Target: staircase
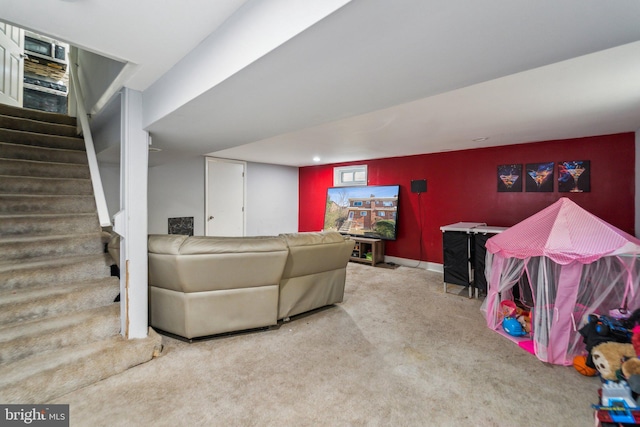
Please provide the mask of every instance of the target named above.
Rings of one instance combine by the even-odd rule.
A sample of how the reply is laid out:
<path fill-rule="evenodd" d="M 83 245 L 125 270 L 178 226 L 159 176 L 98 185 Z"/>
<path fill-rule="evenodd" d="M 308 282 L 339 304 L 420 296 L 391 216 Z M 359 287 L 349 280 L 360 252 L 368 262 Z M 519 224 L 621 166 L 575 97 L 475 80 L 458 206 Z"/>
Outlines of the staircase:
<path fill-rule="evenodd" d="M 349 233 L 353 221 L 346 219 L 339 230 L 340 233 Z"/>
<path fill-rule="evenodd" d="M 120 304 L 113 301 L 119 295 L 119 280 L 111 275 L 112 260 L 104 251 L 106 239 L 98 221 L 83 139 L 76 136 L 75 118 L 66 116 L 0 105 L 0 403 L 43 403 L 152 359 L 160 352 L 160 337 L 151 330 L 147 339 L 125 340 L 120 333 Z"/>

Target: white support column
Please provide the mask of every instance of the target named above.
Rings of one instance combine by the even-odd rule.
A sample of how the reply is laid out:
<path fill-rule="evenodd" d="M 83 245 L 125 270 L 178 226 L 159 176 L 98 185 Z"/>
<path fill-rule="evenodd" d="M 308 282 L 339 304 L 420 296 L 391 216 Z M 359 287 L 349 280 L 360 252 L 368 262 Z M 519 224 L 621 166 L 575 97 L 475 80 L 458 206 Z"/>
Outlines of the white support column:
<path fill-rule="evenodd" d="M 121 329 L 124 336 L 129 339 L 146 337 L 148 330 L 148 289 L 147 214 L 148 156 L 148 133 L 142 129 L 142 93 L 124 88 L 121 97 L 121 170 L 120 174 L 121 190 L 120 210 L 114 219 L 114 230 L 122 236 L 120 257 L 121 275 L 120 281 L 121 299 Z"/>

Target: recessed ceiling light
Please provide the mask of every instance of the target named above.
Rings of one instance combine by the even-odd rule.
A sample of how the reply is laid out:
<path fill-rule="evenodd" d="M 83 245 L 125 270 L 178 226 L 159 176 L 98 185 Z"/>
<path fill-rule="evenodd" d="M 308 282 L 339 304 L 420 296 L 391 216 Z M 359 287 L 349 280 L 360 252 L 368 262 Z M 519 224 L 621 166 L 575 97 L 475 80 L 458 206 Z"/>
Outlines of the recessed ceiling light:
<path fill-rule="evenodd" d="M 319 156 L 314 156 L 313 159 L 314 162 L 319 162 L 321 160 Z"/>
<path fill-rule="evenodd" d="M 489 139 L 489 137 L 480 137 L 472 139 L 473 142 L 480 142 L 485 141 Z"/>

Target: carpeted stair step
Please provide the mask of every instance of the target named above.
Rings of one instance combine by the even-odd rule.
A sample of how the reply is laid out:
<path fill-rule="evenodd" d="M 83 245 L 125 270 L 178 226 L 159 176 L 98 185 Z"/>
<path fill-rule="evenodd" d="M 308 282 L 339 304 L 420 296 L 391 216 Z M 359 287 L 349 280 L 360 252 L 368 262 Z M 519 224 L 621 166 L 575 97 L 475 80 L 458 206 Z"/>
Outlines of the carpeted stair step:
<path fill-rule="evenodd" d="M 93 189 L 91 180 L 87 179 L 69 178 L 51 178 L 15 176 L 4 176 L 0 175 L 0 194 L 7 194 L 54 195 L 93 195 Z"/>
<path fill-rule="evenodd" d="M 53 148 L 69 149 L 74 150 L 85 150 L 85 143 L 83 138 L 79 137 L 74 137 L 42 134 L 38 133 L 8 129 L 0 129 L 0 141 L 8 143 L 12 143 Z"/>
<path fill-rule="evenodd" d="M 103 250 L 109 234 L 103 232 L 98 220 L 88 166 L 84 140 L 76 135 L 75 119 L 60 115 L 0 105 L 0 403 L 43 403 L 147 361 L 158 355 L 161 348 L 161 338 L 151 330 L 149 338 L 126 341 L 121 335 L 121 305 L 113 302 L 120 291 L 119 279 L 111 276 L 112 258 Z"/>
<path fill-rule="evenodd" d="M 61 163 L 87 164 L 87 156 L 86 151 L 54 148 L 0 142 L 0 158 L 7 159 L 26 160 Z"/>
<path fill-rule="evenodd" d="M 0 128 L 32 132 L 63 136 L 75 137 L 77 134 L 76 126 L 49 122 L 6 115 L 0 114 Z"/>
<path fill-rule="evenodd" d="M 132 367 L 146 362 L 160 355 L 162 347 L 161 337 L 150 328 L 149 335 L 143 339 L 126 340 L 119 335 L 100 341 L 78 346 L 71 353 L 63 350 L 41 354 L 4 366 L 0 366 L 0 402 L 29 404 L 48 402 L 65 394 L 122 372 Z"/>
<path fill-rule="evenodd" d="M 0 365 L 9 363 L 32 355 L 101 340 L 116 335 L 120 332 L 120 303 L 111 303 L 109 305 L 58 316 L 49 317 L 7 326 L 0 328 Z"/>
<path fill-rule="evenodd" d="M 40 286 L 48 284 L 76 282 L 110 277 L 113 261 L 109 255 L 101 253 L 96 255 L 46 259 L 40 259 L 36 261 L 0 261 L 0 291 L 14 289 L 22 289 Z"/>
<path fill-rule="evenodd" d="M 78 164 L 19 160 L 4 159 L 0 158 L 0 170 L 2 175 L 17 176 L 45 177 L 48 178 L 71 178 L 90 179 L 90 174 L 88 164 Z"/>
<path fill-rule="evenodd" d="M 67 115 L 23 108 L 16 107 L 3 104 L 0 104 L 0 115 L 24 118 L 33 120 L 76 126 L 76 118 Z"/>
<path fill-rule="evenodd" d="M 49 284 L 19 291 L 13 290 L 0 292 L 0 327 L 21 322 L 44 318 L 48 316 L 57 316 L 77 311 L 99 307 L 112 303 L 119 293 L 119 280 L 115 277 L 107 277 L 102 279 L 71 283 L 57 284 L 53 287 Z"/>
<path fill-rule="evenodd" d="M 84 234 L 75 234 L 56 236 L 28 236 L 0 237 L 0 260 L 15 260 L 28 258 L 49 257 L 57 256 L 61 257 L 79 255 L 97 254 L 103 251 L 105 242 L 101 230 L 94 233 Z"/>
<path fill-rule="evenodd" d="M 71 213 L 86 213 L 95 212 L 95 200 L 93 196 L 42 195 L 26 195 L 2 194 L 0 197 L 0 214 L 37 214 L 48 213 L 52 214 Z"/>
<path fill-rule="evenodd" d="M 0 215 L 0 235 L 5 236 L 34 235 L 57 235 L 77 232 L 82 233 L 94 232 L 100 229 L 97 213 L 54 214 L 12 215 Z"/>

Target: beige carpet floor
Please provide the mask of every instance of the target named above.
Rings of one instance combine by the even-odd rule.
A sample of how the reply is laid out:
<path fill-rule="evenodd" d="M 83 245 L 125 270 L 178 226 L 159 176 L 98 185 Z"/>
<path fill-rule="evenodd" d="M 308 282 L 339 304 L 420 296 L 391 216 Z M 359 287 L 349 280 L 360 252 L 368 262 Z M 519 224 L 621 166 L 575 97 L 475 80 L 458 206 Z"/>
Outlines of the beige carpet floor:
<path fill-rule="evenodd" d="M 590 426 L 594 424 L 591 404 L 597 401 L 598 378 L 581 376 L 572 368 L 545 364 L 486 327 L 479 309 L 480 301 L 459 295 L 454 285 L 444 294 L 441 274 L 405 267 L 381 268 L 349 263 L 344 303 L 295 318 L 276 329 L 239 334 L 189 343 L 164 336 L 165 351 L 162 357 L 57 399 L 54 403 L 69 403 L 71 426 L 441 426 Z"/>

